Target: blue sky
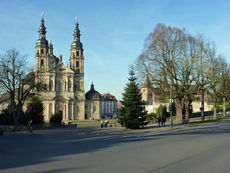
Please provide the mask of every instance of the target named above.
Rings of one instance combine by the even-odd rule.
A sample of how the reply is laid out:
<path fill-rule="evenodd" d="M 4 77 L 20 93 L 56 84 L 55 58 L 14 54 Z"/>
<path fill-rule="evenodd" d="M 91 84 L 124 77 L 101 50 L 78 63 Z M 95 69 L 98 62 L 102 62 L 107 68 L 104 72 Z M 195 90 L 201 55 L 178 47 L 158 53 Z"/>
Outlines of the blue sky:
<path fill-rule="evenodd" d="M 38 29 L 40 25 L 41 12 L 44 12 L 45 25 L 47 30 L 47 40 L 52 40 L 54 47 L 54 53 L 56 56 L 63 55 L 63 62 L 66 65 L 70 55 L 70 47 L 73 40 L 73 33 L 77 15 L 79 19 L 79 25 L 81 32 L 81 40 L 84 46 L 85 66 L 85 91 L 89 91 L 92 80 L 96 90 L 102 94 L 108 92 L 116 96 L 119 101 L 122 97 L 121 94 L 127 81 L 129 65 L 133 63 L 142 51 L 145 38 L 153 30 L 157 23 L 161 23 L 185 29 L 192 34 L 201 33 L 207 38 L 215 42 L 219 53 L 225 55 L 228 61 L 230 61 L 230 2 L 225 0 L 192 0 L 194 1 L 179 0 L 98 0 L 0 0 L 0 54 L 11 48 L 16 48 L 23 54 L 27 54 L 29 64 L 34 67 L 35 59 L 35 44 L 38 37 Z"/>

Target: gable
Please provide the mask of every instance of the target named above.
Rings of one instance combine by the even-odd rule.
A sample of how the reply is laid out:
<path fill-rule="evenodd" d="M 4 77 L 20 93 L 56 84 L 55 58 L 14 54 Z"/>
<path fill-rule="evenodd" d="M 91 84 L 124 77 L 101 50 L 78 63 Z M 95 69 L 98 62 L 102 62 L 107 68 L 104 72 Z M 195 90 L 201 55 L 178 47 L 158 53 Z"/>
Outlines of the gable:
<path fill-rule="evenodd" d="M 58 63 L 55 67 L 49 70 L 48 72 L 55 73 L 75 73 L 73 70 L 67 67 L 63 64 L 62 63 Z"/>

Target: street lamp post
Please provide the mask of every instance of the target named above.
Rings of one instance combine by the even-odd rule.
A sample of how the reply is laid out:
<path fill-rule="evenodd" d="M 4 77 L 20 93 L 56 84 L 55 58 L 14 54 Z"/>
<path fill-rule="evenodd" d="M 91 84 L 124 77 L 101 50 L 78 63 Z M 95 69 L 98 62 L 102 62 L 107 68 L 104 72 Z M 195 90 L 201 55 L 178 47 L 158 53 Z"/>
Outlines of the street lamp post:
<path fill-rule="evenodd" d="M 172 110 L 173 112 L 172 98 L 172 94 L 170 90 L 170 126 L 172 129 L 173 125 L 173 113 Z"/>

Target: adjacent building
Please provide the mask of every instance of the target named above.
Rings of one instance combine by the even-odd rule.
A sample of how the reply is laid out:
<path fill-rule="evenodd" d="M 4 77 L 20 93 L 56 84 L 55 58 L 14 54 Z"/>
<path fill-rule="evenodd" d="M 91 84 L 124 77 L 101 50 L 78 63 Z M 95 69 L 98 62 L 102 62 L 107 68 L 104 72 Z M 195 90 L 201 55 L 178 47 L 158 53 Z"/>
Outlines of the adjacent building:
<path fill-rule="evenodd" d="M 157 108 L 162 104 L 167 106 L 168 108 L 169 106 L 169 101 L 163 102 L 161 98 L 161 93 L 160 89 L 156 88 L 153 88 L 150 81 L 148 77 L 147 76 L 144 84 L 141 89 L 142 95 L 142 99 L 145 103 L 145 108 L 148 113 L 155 112 L 156 112 Z M 191 108 L 193 112 L 199 112 L 201 107 L 201 95 L 198 93 L 199 94 L 195 95 L 195 99 L 191 104 L 190 108 Z M 213 107 L 213 105 L 209 103 L 208 102 L 208 95 L 206 91 L 205 95 L 205 99 L 204 106 L 205 107 L 204 111 L 211 111 Z"/>
<path fill-rule="evenodd" d="M 116 97 L 110 94 L 111 93 L 105 93 L 107 94 L 102 94 L 101 97 L 101 114 L 102 118 L 110 117 L 111 118 L 116 117 L 117 113 L 117 101 Z"/>
<path fill-rule="evenodd" d="M 87 92 L 85 96 L 86 98 L 86 104 L 85 109 L 86 107 L 85 118 L 88 119 L 101 119 L 101 96 L 99 92 L 94 89 L 94 85 L 92 83 L 91 85 L 91 89 Z"/>
<path fill-rule="evenodd" d="M 156 110 L 162 103 L 160 99 L 160 90 L 157 89 L 152 87 L 152 86 L 148 77 L 147 77 L 145 82 L 141 89 L 142 95 L 142 99 L 145 103 L 145 110 L 150 113 L 152 112 L 156 112 Z"/>

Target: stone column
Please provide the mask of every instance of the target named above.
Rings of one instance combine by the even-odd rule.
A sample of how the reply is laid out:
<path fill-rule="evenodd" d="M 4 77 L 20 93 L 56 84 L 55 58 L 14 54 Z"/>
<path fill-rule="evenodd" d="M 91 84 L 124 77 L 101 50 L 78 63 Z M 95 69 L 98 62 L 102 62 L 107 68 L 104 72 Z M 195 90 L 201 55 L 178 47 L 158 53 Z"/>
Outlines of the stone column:
<path fill-rule="evenodd" d="M 76 106 L 77 106 L 76 102 L 73 102 L 73 114 L 74 118 L 78 119 L 77 118 L 77 110 Z"/>
<path fill-rule="evenodd" d="M 66 106 L 66 112 L 65 110 L 66 114 L 66 120 L 69 120 L 69 114 L 68 109 L 69 101 L 67 101 Z"/>
<path fill-rule="evenodd" d="M 46 118 L 49 122 L 49 103 L 46 103 L 46 109 L 47 107 L 46 112 Z"/>
<path fill-rule="evenodd" d="M 74 108 L 74 103 L 72 101 L 71 106 L 71 119 L 74 120 L 74 111 L 73 106 Z"/>
<path fill-rule="evenodd" d="M 55 91 L 56 86 L 55 83 L 55 76 L 52 76 L 52 81 L 53 79 L 52 83 L 53 81 L 53 86 L 52 91 Z"/>
<path fill-rule="evenodd" d="M 66 75 L 65 90 L 65 92 L 68 92 L 68 76 Z"/>
<path fill-rule="evenodd" d="M 70 78 L 71 82 L 70 91 L 73 92 L 73 87 L 74 83 L 73 80 L 73 76 L 71 76 L 71 80 Z"/>
<path fill-rule="evenodd" d="M 52 105 L 53 109 L 52 107 L 53 111 L 52 109 L 52 114 L 55 114 L 55 101 Z"/>

